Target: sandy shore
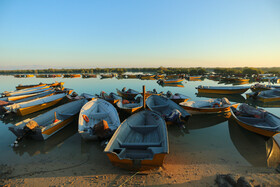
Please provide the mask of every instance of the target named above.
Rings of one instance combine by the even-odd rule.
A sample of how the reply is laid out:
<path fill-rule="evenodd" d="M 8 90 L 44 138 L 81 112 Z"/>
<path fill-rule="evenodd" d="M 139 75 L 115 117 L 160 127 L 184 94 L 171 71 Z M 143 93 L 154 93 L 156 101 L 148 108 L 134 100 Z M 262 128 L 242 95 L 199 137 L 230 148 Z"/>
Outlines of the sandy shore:
<path fill-rule="evenodd" d="M 102 154 L 102 150 L 97 145 L 88 147 L 90 151 L 76 158 L 75 155 L 59 156 L 55 159 L 54 157 L 50 156 L 39 155 L 32 159 L 30 163 L 9 165 L 1 165 L 1 180 L 0 184 L 8 186 L 74 186 L 140 186 L 164 186 L 168 185 L 177 186 L 218 186 L 215 182 L 217 174 L 232 174 L 236 179 L 243 175 L 253 186 L 259 185 L 262 186 L 280 186 L 280 174 L 274 168 L 246 166 L 242 163 L 237 162 L 233 159 L 227 159 L 226 154 L 219 158 L 213 158 L 212 152 L 190 152 L 181 149 L 181 146 L 173 147 L 171 153 L 166 158 L 163 167 L 147 171 L 136 172 L 134 171 L 127 171 L 114 166 L 110 163 L 106 155 Z"/>

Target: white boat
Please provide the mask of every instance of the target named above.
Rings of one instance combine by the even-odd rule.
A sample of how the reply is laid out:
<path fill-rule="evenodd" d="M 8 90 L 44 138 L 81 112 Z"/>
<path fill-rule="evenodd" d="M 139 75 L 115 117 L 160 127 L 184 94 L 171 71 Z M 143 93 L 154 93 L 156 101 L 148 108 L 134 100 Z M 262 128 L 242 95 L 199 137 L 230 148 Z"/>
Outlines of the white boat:
<path fill-rule="evenodd" d="M 88 101 L 86 99 L 82 99 L 80 100 L 74 101 L 60 106 L 53 109 L 36 117 L 31 119 L 29 118 L 25 120 L 20 122 L 9 128 L 18 138 L 21 138 L 25 136 L 30 137 L 33 139 L 38 140 L 45 140 L 54 134 L 62 129 L 70 123 L 71 123 L 74 118 L 76 114 L 78 114 L 83 105 Z"/>
<path fill-rule="evenodd" d="M 110 132 L 113 132 L 119 127 L 120 123 L 119 115 L 118 115 L 117 111 L 113 105 L 106 101 L 102 99 L 93 99 L 84 105 L 81 110 L 79 115 L 79 119 L 78 130 L 83 139 L 88 140 L 94 140 L 98 139 L 98 136 L 95 131 L 95 125 L 99 123 L 103 120 L 105 120 L 108 125 Z"/>

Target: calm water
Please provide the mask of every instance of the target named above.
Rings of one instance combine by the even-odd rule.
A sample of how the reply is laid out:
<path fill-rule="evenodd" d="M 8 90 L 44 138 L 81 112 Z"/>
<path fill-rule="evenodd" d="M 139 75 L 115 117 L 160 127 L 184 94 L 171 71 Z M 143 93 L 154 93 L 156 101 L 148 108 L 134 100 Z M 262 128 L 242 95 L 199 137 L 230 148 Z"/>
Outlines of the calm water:
<path fill-rule="evenodd" d="M 225 160 L 225 165 L 237 164 L 241 166 L 258 166 L 267 167 L 267 156 L 270 151 L 272 145 L 271 140 L 247 131 L 236 125 L 233 121 L 229 121 L 222 116 L 216 115 L 203 115 L 199 116 L 192 116 L 187 125 L 186 129 L 181 130 L 176 126 L 168 126 L 170 149 L 170 154 L 166 157 L 179 155 L 183 157 L 185 153 L 197 155 L 191 159 L 196 163 L 214 163 L 218 160 Z M 47 163 L 55 165 L 60 164 L 73 164 L 82 162 L 88 156 L 95 158 L 95 155 L 103 154 L 102 149 L 97 142 L 84 142 L 77 132 L 77 123 L 76 121 L 43 143 L 30 140 L 24 140 L 17 149 L 10 146 L 16 138 L 8 129 L 8 127 L 21 120 L 38 114 L 30 115 L 23 118 L 17 118 L 0 121 L 0 148 L 1 152 L 0 157 L 0 164 L 5 164 L 20 168 L 31 164 Z M 51 83 L 55 81 L 61 81 L 65 82 L 65 87 L 71 88 L 79 94 L 83 93 L 98 94 L 102 91 L 111 92 L 116 92 L 116 88 L 120 89 L 124 87 L 141 91 L 143 85 L 146 85 L 146 90 L 150 90 L 154 89 L 165 92 L 169 90 L 173 93 L 179 92 L 188 96 L 193 100 L 203 100 L 209 98 L 206 96 L 197 96 L 195 87 L 199 85 L 225 85 L 212 80 L 196 81 L 184 81 L 184 87 L 163 87 L 157 84 L 155 80 L 123 79 L 106 79 L 92 78 L 88 79 L 76 78 L 71 79 L 67 78 L 15 78 L 11 76 L 0 76 L 0 92 L 15 90 L 15 86 L 19 84 L 26 84 Z M 109 167 L 110 163 L 104 154 L 104 160 L 93 160 L 92 164 L 104 165 L 104 167 Z M 245 94 L 242 95 L 229 97 L 229 101 L 241 102 L 245 102 Z M 265 109 L 279 116 L 280 116 L 280 110 L 275 106 L 265 107 Z"/>

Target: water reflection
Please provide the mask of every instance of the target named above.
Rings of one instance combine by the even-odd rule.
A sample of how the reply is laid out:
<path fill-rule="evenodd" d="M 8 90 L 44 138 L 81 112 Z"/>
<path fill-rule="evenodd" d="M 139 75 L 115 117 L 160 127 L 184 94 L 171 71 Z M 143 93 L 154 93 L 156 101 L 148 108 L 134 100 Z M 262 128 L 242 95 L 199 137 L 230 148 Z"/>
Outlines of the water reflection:
<path fill-rule="evenodd" d="M 76 119 L 62 130 L 52 136 L 48 139 L 44 141 L 35 141 L 31 139 L 24 139 L 24 140 L 20 142 L 18 147 L 13 147 L 13 151 L 17 154 L 21 156 L 25 153 L 28 153 L 29 156 L 33 156 L 41 154 L 47 154 L 55 148 L 58 147 L 62 146 L 66 140 L 72 136 L 77 133 L 77 119 Z"/>
<path fill-rule="evenodd" d="M 200 129 L 209 127 L 220 124 L 221 123 L 227 121 L 227 117 L 226 119 L 223 114 L 212 114 L 204 115 L 200 114 L 202 115 L 195 115 L 191 116 L 189 120 L 187 125 L 186 126 L 189 130 Z M 202 119 L 204 120 L 201 120 Z"/>
<path fill-rule="evenodd" d="M 251 99 L 247 99 L 246 102 L 247 103 L 250 105 L 255 106 L 256 108 L 256 106 L 260 107 L 269 108 L 279 108 L 280 106 L 280 101 L 268 102 L 264 102 L 258 101 Z"/>
<path fill-rule="evenodd" d="M 199 97 L 214 98 L 221 98 L 225 97 L 229 99 L 229 101 L 240 103 L 244 103 L 246 100 L 242 95 L 238 94 L 231 94 L 233 95 L 227 94 L 220 94 L 204 93 L 197 93 L 196 96 Z"/>
<path fill-rule="evenodd" d="M 279 147 L 273 139 L 274 138 L 269 138 L 256 134 L 245 129 L 239 126 L 236 122 L 231 119 L 230 119 L 228 123 L 228 125 L 230 137 L 234 145 L 238 151 L 248 162 L 254 166 L 258 166 L 265 167 L 263 166 L 273 167 L 277 167 L 280 161 L 280 152 Z"/>

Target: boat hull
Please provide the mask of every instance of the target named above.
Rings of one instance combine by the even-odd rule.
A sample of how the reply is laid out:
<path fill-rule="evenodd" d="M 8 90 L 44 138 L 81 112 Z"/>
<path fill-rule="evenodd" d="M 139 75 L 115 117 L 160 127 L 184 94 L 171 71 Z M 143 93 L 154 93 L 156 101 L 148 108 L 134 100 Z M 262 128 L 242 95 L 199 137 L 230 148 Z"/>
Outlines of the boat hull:
<path fill-rule="evenodd" d="M 247 91 L 250 88 L 240 89 L 233 90 L 221 89 L 204 89 L 198 88 L 198 92 L 201 93 L 207 93 L 222 94 L 241 94 Z"/>
<path fill-rule="evenodd" d="M 152 160 L 139 160 L 138 164 L 134 161 L 130 159 L 121 159 L 114 153 L 106 153 L 111 163 L 114 165 L 124 169 L 132 170 L 136 169 L 137 170 L 144 170 L 151 169 L 157 167 L 159 167 L 163 165 L 164 159 L 167 154 L 163 153 L 157 154 L 155 154 Z"/>
<path fill-rule="evenodd" d="M 29 114 L 45 109 L 55 105 L 60 102 L 63 98 L 61 98 L 57 99 L 57 100 L 42 104 L 34 106 L 24 108 L 17 110 L 17 115 L 21 116 L 25 116 L 25 115 Z"/>
<path fill-rule="evenodd" d="M 188 112 L 193 115 L 196 114 L 208 114 L 223 113 L 230 112 L 230 106 L 227 107 L 215 108 L 196 108 L 188 106 L 185 106 L 179 105 L 183 108 Z M 233 104 L 235 105 L 231 105 L 232 107 L 237 108 L 239 104 Z"/>

